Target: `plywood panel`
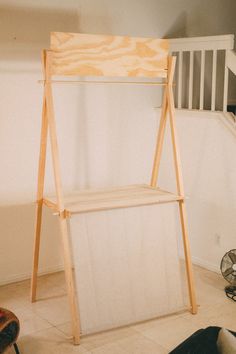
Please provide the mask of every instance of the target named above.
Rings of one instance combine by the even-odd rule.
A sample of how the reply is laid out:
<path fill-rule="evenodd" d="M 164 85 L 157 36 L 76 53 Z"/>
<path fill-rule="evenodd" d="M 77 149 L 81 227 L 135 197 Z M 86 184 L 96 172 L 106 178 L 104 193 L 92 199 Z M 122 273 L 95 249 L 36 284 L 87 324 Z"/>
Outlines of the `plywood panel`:
<path fill-rule="evenodd" d="M 56 32 L 51 32 L 51 49 L 53 50 L 52 67 L 52 75 L 59 75 L 97 76 L 120 77 L 148 77 L 152 78 L 159 77 L 167 77 L 167 65 L 168 41 L 164 39 L 146 38 L 137 38 L 125 36 L 114 36 L 85 34 Z"/>
<path fill-rule="evenodd" d="M 151 187 L 147 185 L 129 185 L 127 186 L 93 190 L 78 191 L 65 196 L 64 201 L 66 210 L 71 214 L 95 211 L 130 207 L 135 206 L 154 204 L 167 203 L 182 200 L 183 197 L 160 189 L 155 187 Z M 44 204 L 56 210 L 57 210 L 56 201 L 56 196 L 44 198 Z"/>
<path fill-rule="evenodd" d="M 183 309 L 184 305 L 177 246 L 177 236 L 176 221 L 178 209 L 173 205 L 169 204 L 162 206 L 158 205 L 80 214 L 76 215 L 69 219 L 77 290 L 78 290 L 82 333 L 87 334 L 167 314 Z"/>

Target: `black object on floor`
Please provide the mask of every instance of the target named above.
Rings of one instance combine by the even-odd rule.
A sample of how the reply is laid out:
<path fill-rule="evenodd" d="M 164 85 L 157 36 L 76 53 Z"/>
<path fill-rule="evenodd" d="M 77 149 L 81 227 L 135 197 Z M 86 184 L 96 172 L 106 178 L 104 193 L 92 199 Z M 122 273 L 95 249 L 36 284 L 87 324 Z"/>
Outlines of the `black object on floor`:
<path fill-rule="evenodd" d="M 233 286 L 229 285 L 231 286 L 226 286 L 225 288 L 225 292 L 227 296 L 227 297 L 236 302 L 236 286 Z"/>
<path fill-rule="evenodd" d="M 13 344 L 16 354 L 20 354 L 19 350 L 16 344 L 16 341 L 18 337 L 20 328 L 19 321 L 17 317 L 10 311 L 2 308 L 0 308 L 0 353 L 3 353 Z"/>
<path fill-rule="evenodd" d="M 208 327 L 205 329 L 201 329 L 192 334 L 192 335 L 179 345 L 172 351 L 168 354 L 219 354 L 219 352 L 217 346 L 217 341 L 219 332 L 221 329 L 220 327 L 210 326 L 212 327 Z M 229 332 L 232 333 L 236 338 L 236 333 L 231 331 Z"/>

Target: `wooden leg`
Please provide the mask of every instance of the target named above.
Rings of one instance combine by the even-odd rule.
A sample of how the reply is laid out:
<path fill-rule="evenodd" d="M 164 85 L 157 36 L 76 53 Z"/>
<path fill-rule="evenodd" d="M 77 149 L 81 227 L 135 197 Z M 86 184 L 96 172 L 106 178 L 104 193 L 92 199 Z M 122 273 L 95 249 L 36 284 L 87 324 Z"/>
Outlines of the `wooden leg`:
<path fill-rule="evenodd" d="M 189 243 L 187 227 L 187 221 L 185 201 L 181 200 L 179 203 L 179 208 L 182 231 L 182 233 L 184 250 L 186 267 L 187 278 L 189 294 L 191 309 L 192 314 L 197 314 L 197 308 L 195 291 L 193 274 Z M 173 152 L 175 165 L 177 188 L 179 196 L 184 196 L 183 185 L 182 173 L 180 165 L 180 160 L 178 147 L 177 140 L 175 123 L 173 105 L 173 99 L 174 98 L 170 97 L 170 105 L 168 102 L 170 117 L 170 122 L 171 132 L 173 147 Z"/>
<path fill-rule="evenodd" d="M 75 289 L 74 275 L 73 274 L 71 257 L 69 237 L 67 219 L 61 216 L 60 219 L 60 226 L 62 238 L 63 248 L 64 261 L 65 269 L 65 274 L 67 287 L 67 291 L 69 300 L 70 309 L 72 321 L 72 331 L 74 342 L 76 345 L 80 343 L 80 327 L 79 314 L 77 305 L 77 301 Z"/>
<path fill-rule="evenodd" d="M 49 131 L 51 146 L 53 167 L 54 173 L 54 179 L 56 191 L 57 201 L 57 208 L 60 214 L 59 219 L 62 241 L 65 270 L 65 273 L 69 303 L 72 321 L 72 332 L 74 340 L 74 344 L 80 344 L 80 327 L 79 316 L 76 297 L 71 255 L 69 236 L 67 221 L 65 214 L 65 209 L 62 190 L 62 183 L 61 179 L 59 157 L 59 153 L 56 130 L 56 123 L 54 113 L 53 101 L 52 88 L 50 82 L 51 78 L 51 74 L 50 70 L 52 57 L 50 52 L 47 52 L 46 59 L 46 87 L 45 85 L 48 120 Z"/>
<path fill-rule="evenodd" d="M 152 187 L 155 187 L 157 184 L 158 175 L 161 157 L 162 150 L 164 137 L 165 130 L 167 118 L 167 88 L 165 87 L 164 95 L 163 98 L 162 109 L 159 127 L 156 145 L 156 147 L 153 165 L 152 175 L 151 179 L 151 183 L 150 183 Z"/>
<path fill-rule="evenodd" d="M 48 124 L 46 110 L 46 98 L 44 93 L 42 119 L 41 136 L 40 151 L 38 173 L 38 183 L 37 194 L 36 217 L 35 231 L 34 242 L 33 265 L 31 281 L 31 301 L 34 302 L 36 301 L 37 275 L 38 271 L 39 256 L 40 240 L 42 217 L 43 200 L 44 180 L 45 174 L 46 154 L 47 146 Z"/>
<path fill-rule="evenodd" d="M 190 251 L 190 247 L 189 243 L 187 227 L 186 214 L 186 209 L 185 202 L 180 200 L 179 204 L 179 208 L 180 216 L 182 231 L 184 249 L 187 277 L 189 294 L 191 309 L 192 314 L 196 314 L 197 312 L 197 306 L 196 299 L 194 282 L 192 265 Z"/>
<path fill-rule="evenodd" d="M 31 301 L 34 302 L 36 301 L 37 278 L 38 270 L 39 257 L 40 239 L 41 232 L 42 214 L 42 209 L 43 205 L 42 204 L 42 200 L 41 200 L 37 202 L 36 209 L 36 216 L 35 233 L 34 246 L 33 263 L 33 267 L 31 281 Z"/>
<path fill-rule="evenodd" d="M 176 130 L 175 122 L 175 118 L 174 111 L 175 113 L 172 85 L 173 76 L 175 64 L 175 60 L 172 58 L 170 62 L 171 69 L 170 82 L 168 86 L 167 97 L 167 103 L 170 119 L 171 136 L 172 140 L 174 161 L 175 169 L 177 190 L 179 195 L 183 197 L 184 193 L 182 173 L 178 144 Z M 196 315 L 197 311 L 197 308 L 195 291 L 193 273 L 190 251 L 189 239 L 188 238 L 187 222 L 185 201 L 181 200 L 179 203 L 179 208 L 182 231 L 185 258 L 189 295 L 191 308 L 191 312 Z"/>

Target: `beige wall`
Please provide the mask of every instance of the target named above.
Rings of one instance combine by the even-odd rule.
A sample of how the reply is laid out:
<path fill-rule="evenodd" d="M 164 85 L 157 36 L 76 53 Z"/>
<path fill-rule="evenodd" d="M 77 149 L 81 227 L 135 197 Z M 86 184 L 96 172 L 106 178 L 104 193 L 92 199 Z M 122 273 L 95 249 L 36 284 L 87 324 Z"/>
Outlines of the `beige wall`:
<path fill-rule="evenodd" d="M 36 82 L 41 76 L 40 59 L 40 50 L 49 45 L 49 31 L 73 31 L 165 37 L 176 37 L 235 33 L 234 12 L 235 14 L 235 0 L 190 1 L 186 0 L 111 1 L 107 0 L 93 1 L 31 1 L 0 1 L 0 114 L 1 118 L 0 137 L 1 169 L 0 198 L 1 202 L 0 227 L 1 246 L 0 251 L 0 283 L 26 277 L 30 275 L 34 210 L 32 203 L 35 199 L 42 93 L 42 87 Z M 151 162 L 150 153 L 153 149 L 156 124 L 156 113 L 153 108 L 160 103 L 160 94 L 156 89 L 139 87 L 132 89 L 111 87 L 69 88 L 57 87 L 55 100 L 58 119 L 58 130 L 61 143 L 61 158 L 63 167 L 63 180 L 66 189 L 149 181 Z M 41 271 L 55 270 L 61 267 L 61 258 L 58 243 L 56 218 L 47 215 L 47 227 L 44 231 L 44 249 L 47 250 L 41 264 Z M 52 192 L 52 172 L 49 167 L 48 179 L 48 190 Z M 194 245 L 193 253 L 199 249 Z M 204 242 L 199 238 L 198 243 Z"/>

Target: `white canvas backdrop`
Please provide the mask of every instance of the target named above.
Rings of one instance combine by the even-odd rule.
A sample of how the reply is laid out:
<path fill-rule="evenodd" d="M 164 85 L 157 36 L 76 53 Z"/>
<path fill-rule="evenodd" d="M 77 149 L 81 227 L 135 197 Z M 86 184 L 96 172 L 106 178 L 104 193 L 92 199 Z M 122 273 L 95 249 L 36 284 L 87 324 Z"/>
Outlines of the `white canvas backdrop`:
<path fill-rule="evenodd" d="M 184 305 L 177 242 L 177 234 L 179 230 L 178 208 L 176 204 L 165 204 L 87 213 L 74 216 L 69 221 L 75 271 L 76 286 L 79 300 L 79 305 L 82 333 L 86 334 L 116 327 L 160 316 L 183 309 Z"/>

